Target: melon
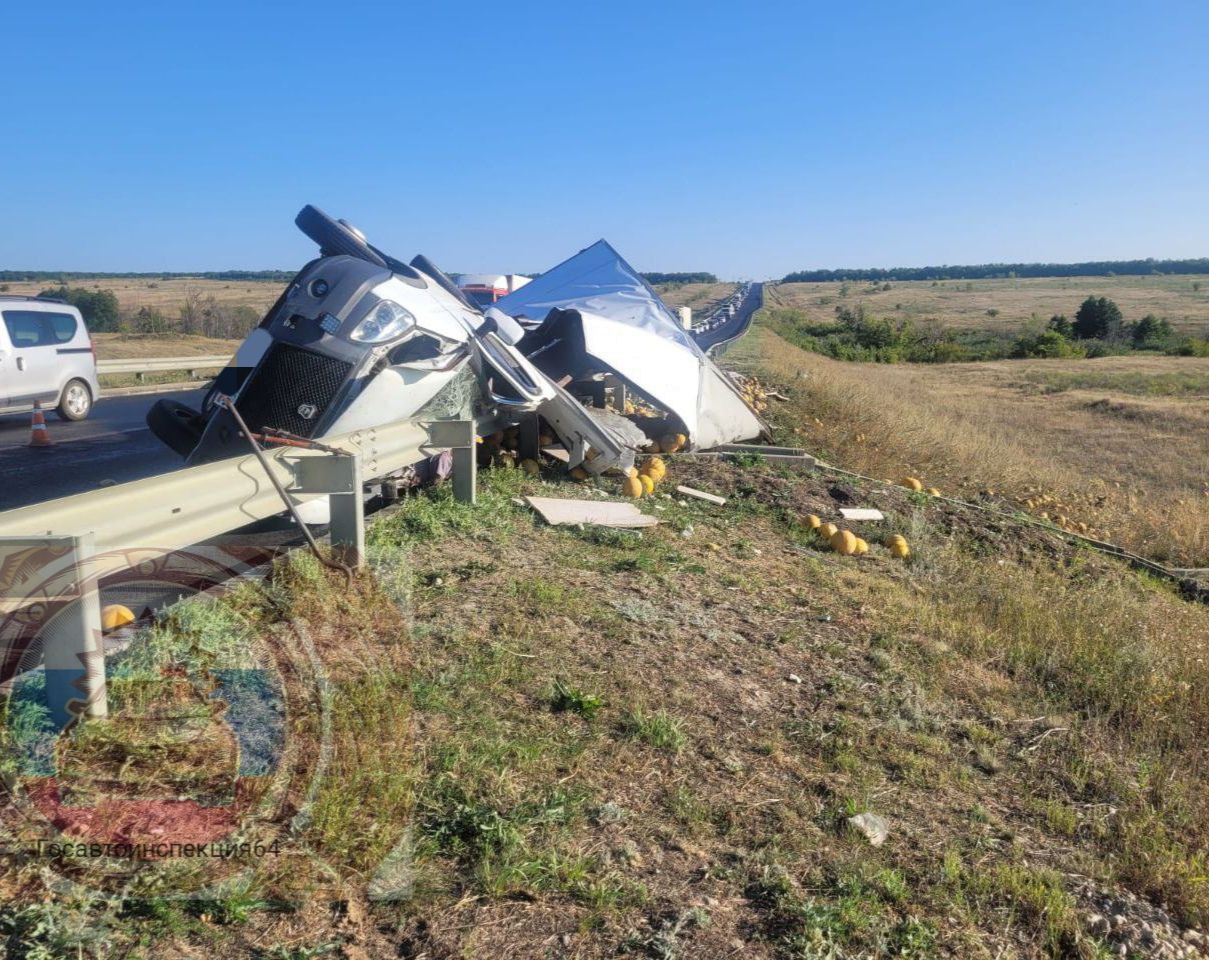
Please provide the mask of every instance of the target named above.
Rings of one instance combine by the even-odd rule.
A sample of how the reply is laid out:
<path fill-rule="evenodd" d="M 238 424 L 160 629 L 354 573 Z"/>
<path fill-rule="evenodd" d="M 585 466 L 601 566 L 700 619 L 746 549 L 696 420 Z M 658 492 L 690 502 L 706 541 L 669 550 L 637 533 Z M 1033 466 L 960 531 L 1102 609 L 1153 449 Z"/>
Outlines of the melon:
<path fill-rule="evenodd" d="M 837 530 L 829 539 L 832 547 L 836 552 L 846 556 L 854 554 L 857 549 L 857 539 L 851 531 L 845 530 Z"/>
<path fill-rule="evenodd" d="M 129 608 L 120 604 L 105 605 L 101 613 L 102 627 L 104 631 L 110 631 L 134 622 L 135 616 Z"/>

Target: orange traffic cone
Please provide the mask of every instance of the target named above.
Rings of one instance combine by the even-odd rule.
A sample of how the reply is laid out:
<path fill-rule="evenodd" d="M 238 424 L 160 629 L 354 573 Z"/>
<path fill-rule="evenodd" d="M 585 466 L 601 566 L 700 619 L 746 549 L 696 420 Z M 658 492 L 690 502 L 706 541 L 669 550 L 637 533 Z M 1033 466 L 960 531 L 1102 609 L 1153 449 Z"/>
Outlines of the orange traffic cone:
<path fill-rule="evenodd" d="M 43 447 L 51 445 L 44 416 L 40 402 L 35 401 L 31 423 L 31 434 L 29 446 L 34 447 Z"/>

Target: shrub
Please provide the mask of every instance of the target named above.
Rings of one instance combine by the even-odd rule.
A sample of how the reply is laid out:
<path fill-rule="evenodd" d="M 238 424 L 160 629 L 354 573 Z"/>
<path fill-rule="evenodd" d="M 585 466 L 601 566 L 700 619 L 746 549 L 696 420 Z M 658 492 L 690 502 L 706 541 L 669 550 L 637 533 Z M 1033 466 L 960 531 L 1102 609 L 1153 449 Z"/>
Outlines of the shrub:
<path fill-rule="evenodd" d="M 140 333 L 153 334 L 160 334 L 165 333 L 172 329 L 173 324 L 159 309 L 149 306 L 144 306 L 139 308 L 133 319 L 133 325 L 135 330 Z"/>
<path fill-rule="evenodd" d="M 80 312 L 90 329 L 95 332 L 105 332 L 119 329 L 120 319 L 117 299 L 111 291 L 91 290 L 80 287 L 61 287 L 44 289 L 37 295 L 41 298 L 48 298 L 62 300 L 76 307 Z"/>
<path fill-rule="evenodd" d="M 1068 358 L 1085 356 L 1085 350 L 1072 342 L 1055 330 L 1048 329 L 1035 335 L 1025 335 L 1017 340 L 1012 351 L 1012 356 L 1018 358 Z"/>
<path fill-rule="evenodd" d="M 1135 349 L 1164 349 L 1172 338 L 1172 329 L 1168 319 L 1156 317 L 1152 314 L 1148 314 L 1134 325 L 1132 331 L 1132 341 Z"/>
<path fill-rule="evenodd" d="M 1102 339 L 1111 340 L 1119 338 L 1122 331 L 1123 319 L 1119 307 L 1110 298 L 1089 296 L 1080 307 L 1075 316 L 1073 332 L 1076 337 L 1082 339 Z"/>
<path fill-rule="evenodd" d="M 1181 356 L 1203 357 L 1209 357 L 1209 339 L 1199 338 L 1188 338 L 1173 349 L 1168 351 Z"/>
<path fill-rule="evenodd" d="M 1073 326 L 1068 318 L 1064 315 L 1059 314 L 1051 317 L 1047 328 L 1054 331 L 1068 339 L 1074 336 Z"/>

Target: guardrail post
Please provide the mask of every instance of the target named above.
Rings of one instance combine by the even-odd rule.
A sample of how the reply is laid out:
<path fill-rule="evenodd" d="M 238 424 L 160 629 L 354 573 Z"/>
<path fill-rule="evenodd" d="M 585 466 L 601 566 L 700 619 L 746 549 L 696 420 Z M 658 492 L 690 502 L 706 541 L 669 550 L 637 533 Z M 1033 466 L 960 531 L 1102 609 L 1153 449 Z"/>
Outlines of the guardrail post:
<path fill-rule="evenodd" d="M 455 499 L 473 505 L 476 501 L 477 466 L 475 421 L 471 420 L 427 422 L 423 424 L 429 435 L 429 442 L 425 448 L 450 449 L 452 453 L 453 482 Z"/>
<path fill-rule="evenodd" d="M 289 490 L 295 494 L 324 494 L 328 496 L 330 514 L 329 535 L 333 552 L 340 554 L 343 560 L 351 566 L 359 567 L 364 563 L 365 550 L 361 463 L 359 456 L 349 454 L 332 454 L 321 456 L 305 456 L 292 460 L 296 480 Z"/>
<path fill-rule="evenodd" d="M 345 562 L 356 568 L 363 566 L 365 554 L 364 506 L 362 492 L 361 465 L 358 456 L 334 457 L 347 472 L 348 489 L 330 494 L 330 540 L 333 551 L 341 555 Z"/>
<path fill-rule="evenodd" d="M 54 536 L 38 538 L 2 538 L 0 551 L 9 562 L 4 565 L 17 571 L 2 585 L 4 614 L 8 624 L 19 623 L 37 608 L 40 615 L 29 627 L 5 638 L 14 648 L 2 651 L 8 672 L 35 668 L 37 652 L 45 670 L 46 705 L 56 726 L 62 730 L 83 717 L 100 718 L 108 715 L 100 605 L 96 572 L 88 568 L 95 548 L 91 534 L 82 536 Z"/>
<path fill-rule="evenodd" d="M 612 407 L 619 413 L 624 414 L 627 400 L 627 389 L 625 381 L 618 377 L 610 375 L 606 379 L 606 383 L 612 390 Z"/>

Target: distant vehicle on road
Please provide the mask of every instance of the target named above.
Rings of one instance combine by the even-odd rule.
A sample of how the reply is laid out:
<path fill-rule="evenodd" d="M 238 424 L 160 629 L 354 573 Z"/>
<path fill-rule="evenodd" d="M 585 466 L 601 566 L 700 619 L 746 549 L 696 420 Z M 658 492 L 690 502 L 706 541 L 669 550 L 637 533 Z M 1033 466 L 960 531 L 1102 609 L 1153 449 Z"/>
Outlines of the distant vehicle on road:
<path fill-rule="evenodd" d="M 94 348 L 79 309 L 62 301 L 0 294 L 0 413 L 15 412 L 28 408 L 36 401 L 56 409 L 61 418 L 71 421 L 85 420 L 100 395 Z"/>
<path fill-rule="evenodd" d="M 467 298 L 479 308 L 485 309 L 531 281 L 530 277 L 515 274 L 509 275 L 479 274 L 456 274 L 453 278 L 455 283 Z"/>

